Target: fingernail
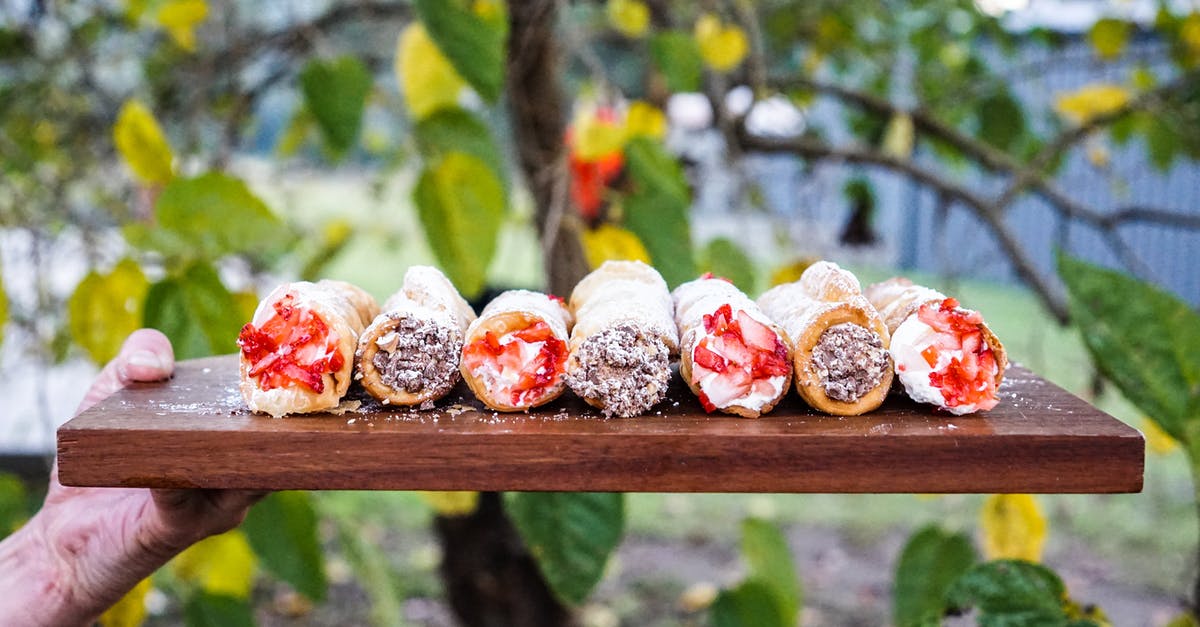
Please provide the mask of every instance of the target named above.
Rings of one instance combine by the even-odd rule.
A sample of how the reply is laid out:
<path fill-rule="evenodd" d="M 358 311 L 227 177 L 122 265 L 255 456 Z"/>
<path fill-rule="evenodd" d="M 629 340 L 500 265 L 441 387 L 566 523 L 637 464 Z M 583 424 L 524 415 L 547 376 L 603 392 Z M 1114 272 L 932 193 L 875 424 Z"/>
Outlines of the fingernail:
<path fill-rule="evenodd" d="M 139 350 L 130 355 L 127 362 L 127 366 L 152 369 L 160 371 L 164 371 L 165 367 L 161 359 L 156 353 L 146 350 Z"/>

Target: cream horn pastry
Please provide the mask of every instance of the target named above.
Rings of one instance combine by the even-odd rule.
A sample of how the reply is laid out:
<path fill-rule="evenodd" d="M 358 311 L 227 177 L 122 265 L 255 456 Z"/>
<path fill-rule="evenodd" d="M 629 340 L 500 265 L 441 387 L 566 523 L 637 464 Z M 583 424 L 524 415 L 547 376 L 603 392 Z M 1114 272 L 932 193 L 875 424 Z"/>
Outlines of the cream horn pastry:
<path fill-rule="evenodd" d="M 988 410 L 998 405 L 998 392 L 1007 364 L 1005 348 L 986 324 L 979 312 L 961 307 L 957 300 L 930 288 L 914 284 L 906 278 L 897 277 L 868 287 L 865 295 L 881 314 L 891 334 L 890 352 L 895 366 L 896 375 L 908 395 L 916 401 L 931 404 L 956 415 Z"/>
<path fill-rule="evenodd" d="M 243 326 L 237 341 L 240 351 L 240 390 L 250 410 L 278 417 L 288 414 L 316 412 L 336 407 L 349 388 L 358 337 L 379 309 L 373 297 L 351 284 L 339 281 L 285 283 L 279 286 L 260 302 L 250 322 Z"/>
<path fill-rule="evenodd" d="M 862 294 L 859 282 L 853 274 L 832 262 L 820 261 L 807 268 L 798 281 L 774 287 L 759 298 L 758 303 L 769 317 L 781 326 L 793 342 L 793 364 L 797 392 L 814 409 L 837 415 L 858 415 L 875 409 L 884 401 L 893 379 L 892 364 L 888 353 L 889 335 L 881 317 Z"/>
<path fill-rule="evenodd" d="M 375 317 L 359 339 L 356 356 L 357 370 L 355 377 L 369 394 L 386 404 L 408 406 L 434 401 L 446 395 L 460 379 L 459 365 L 467 327 L 476 318 L 475 313 L 453 285 L 438 269 L 428 266 L 413 266 L 406 271 L 401 288 L 385 302 L 382 313 Z"/>
<path fill-rule="evenodd" d="M 570 305 L 576 321 L 571 337 L 566 376 L 567 383 L 576 394 L 608 416 L 630 417 L 644 413 L 664 398 L 671 378 L 670 357 L 678 350 L 678 332 L 674 321 L 671 294 L 661 275 L 651 267 L 638 261 L 608 261 L 582 279 L 572 291 Z"/>
<path fill-rule="evenodd" d="M 675 317 L 680 337 L 680 374 L 708 413 L 716 411 L 752 418 L 770 411 L 789 390 L 792 375 L 791 352 L 783 331 L 765 315 L 757 304 L 727 280 L 706 276 L 677 286 L 672 293 L 675 309 Z"/>
<path fill-rule="evenodd" d="M 502 293 L 489 303 L 467 330 L 460 368 L 462 375 L 477 398 L 490 408 L 499 411 L 523 411 L 549 402 L 560 396 L 566 388 L 563 378 L 571 316 L 561 299 L 538 292 L 522 290 L 510 290 Z"/>

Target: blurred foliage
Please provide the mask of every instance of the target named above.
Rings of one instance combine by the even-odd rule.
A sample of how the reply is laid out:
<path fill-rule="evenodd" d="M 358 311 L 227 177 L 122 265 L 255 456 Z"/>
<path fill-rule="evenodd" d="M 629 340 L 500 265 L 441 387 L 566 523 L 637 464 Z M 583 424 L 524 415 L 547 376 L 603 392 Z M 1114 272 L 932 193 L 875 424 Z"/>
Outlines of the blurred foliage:
<path fill-rule="evenodd" d="M 929 525 L 918 530 L 910 536 L 898 560 L 894 577 L 893 600 L 893 622 L 900 627 L 910 627 L 938 622 L 945 610 L 945 596 L 953 582 L 979 560 L 969 538 L 965 534 L 949 532 L 935 525 Z"/>
<path fill-rule="evenodd" d="M 510 34 L 507 3 L 497 0 L 417 0 L 410 4 L 334 2 L 320 12 L 261 15 L 199 0 L 132 0 L 122 3 L 38 3 L 27 15 L 6 9 L 0 20 L 0 227 L 29 236 L 36 299 L 8 298 L 13 276 L 0 283 L 0 318 L 27 331 L 43 364 L 77 353 L 102 363 L 132 328 L 143 325 L 165 330 L 181 359 L 230 352 L 264 282 L 295 275 L 313 279 L 366 228 L 337 219 L 305 227 L 286 203 L 272 206 L 230 168 L 230 155 L 253 150 L 253 140 L 281 115 L 265 102 L 280 94 L 293 105 L 275 141 L 276 156 L 321 169 L 333 161 L 369 166 L 384 179 L 401 163 L 417 174 L 412 198 L 434 258 L 468 296 L 482 292 L 496 257 L 498 234 L 513 212 L 516 170 L 507 166 L 514 130 L 500 121 Z M 756 258 L 736 236 L 696 241 L 690 211 L 694 194 L 685 164 L 667 148 L 663 106 L 674 93 L 703 91 L 718 105 L 728 85 L 749 84 L 756 100 L 781 95 L 803 110 L 839 90 L 886 107 L 841 107 L 852 141 L 904 164 L 922 155 L 950 178 L 979 159 L 965 144 L 1026 164 L 1060 134 L 1084 126 L 1120 146 L 1140 140 L 1151 163 L 1162 170 L 1200 153 L 1200 81 L 1160 95 L 1153 91 L 1200 69 L 1200 12 L 1173 13 L 1165 4 L 1149 27 L 1107 16 L 1085 35 L 1098 65 L 1125 59 L 1146 29 L 1163 44 L 1128 75 L 1054 95 L 1053 106 L 1037 109 L 1017 95 L 1008 63 L 1019 49 L 1061 50 L 1067 36 L 1039 28 L 1017 33 L 969 0 L 916 0 L 901 6 L 856 0 L 668 4 L 662 15 L 640 0 L 607 0 L 603 11 L 569 11 L 568 53 L 586 61 L 570 67 L 574 117 L 565 139 L 572 203 L 543 214 L 578 223 L 590 259 L 647 258 L 673 286 L 709 270 L 750 291 L 757 287 Z M 1200 464 L 1197 315 L 1175 298 L 1115 274 L 1063 259 L 1061 266 L 1085 338 L 1104 374 Z M 620 495 L 518 495 L 505 503 L 556 594 L 575 604 L 587 598 L 621 536 L 625 515 Z M 269 496 L 249 517 L 244 531 L 254 559 L 227 537 L 209 559 L 253 564 L 312 599 L 322 599 L 328 587 L 312 499 L 300 493 Z M 751 576 L 719 597 L 712 614 L 718 624 L 791 624 L 802 601 L 791 565 L 783 566 L 780 539 L 756 521 L 742 530 Z M 954 588 L 956 600 L 1001 617 L 997 591 L 1044 609 L 1050 621 L 1086 619 L 1043 596 L 1063 587 L 1049 570 L 1006 562 L 977 568 Z M 241 591 L 204 584 L 202 577 L 184 583 L 188 624 L 253 624 L 253 615 Z M 985 537 L 1017 534 L 1017 554 L 1037 558 L 1037 508 L 1005 496 L 984 518 Z M 930 532 L 915 538 L 910 562 L 965 563 L 960 537 Z M 920 581 L 901 575 L 923 599 L 902 615 L 922 615 L 948 578 Z M 53 287 L 59 253 L 85 262 L 70 290 Z M 387 572 L 361 538 L 351 548 L 363 573 Z M 793 280 L 810 260 L 800 259 L 771 273 L 770 284 Z M 601 49 L 631 63 L 616 68 L 585 60 Z M 373 117 L 395 121 L 400 138 L 370 132 Z M 966 140 L 955 144 L 927 131 L 929 119 Z M 376 618 L 388 623 L 398 613 L 388 605 Z M 1052 172 L 1063 159 L 1037 164 Z M 395 90 L 380 74 L 395 74 Z"/>
<path fill-rule="evenodd" d="M 603 575 L 609 556 L 620 542 L 624 531 L 624 494 L 618 493 L 519 492 L 506 494 L 505 508 L 552 591 L 564 601 L 572 605 L 582 604 Z"/>
<path fill-rule="evenodd" d="M 762 519 L 748 518 L 742 523 L 742 556 L 747 566 L 747 576 L 734 586 L 720 591 L 709 610 L 713 624 L 719 627 L 793 627 L 798 624 L 803 601 L 802 589 L 786 539 L 778 527 Z"/>
<path fill-rule="evenodd" d="M 998 494 L 989 496 L 982 507 L 980 515 L 980 527 L 982 532 L 984 555 L 987 559 L 1017 559 L 1033 562 L 1040 562 L 1046 535 L 1046 521 L 1035 498 L 1028 494 Z"/>

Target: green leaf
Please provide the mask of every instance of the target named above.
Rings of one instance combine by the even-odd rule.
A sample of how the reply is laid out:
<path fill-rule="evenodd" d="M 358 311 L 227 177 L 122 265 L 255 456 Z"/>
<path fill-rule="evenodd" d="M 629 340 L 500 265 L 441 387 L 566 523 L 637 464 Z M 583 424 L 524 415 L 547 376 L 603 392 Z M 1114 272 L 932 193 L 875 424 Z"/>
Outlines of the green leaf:
<path fill-rule="evenodd" d="M 236 352 L 236 337 L 245 322 L 236 299 L 223 284 L 212 265 L 198 261 L 186 269 L 180 276 L 165 279 L 151 286 L 147 294 L 144 315 L 144 326 L 159 329 L 171 340 L 177 360 Z"/>
<path fill-rule="evenodd" d="M 389 565 L 387 553 L 364 538 L 361 532 L 361 520 L 347 520 L 342 515 L 329 516 L 335 526 L 343 554 L 355 573 L 369 600 L 370 614 L 370 624 L 377 626 L 405 625 L 404 614 L 401 599 L 402 590 L 395 574 Z"/>
<path fill-rule="evenodd" d="M 502 155 L 495 143 L 488 127 L 475 115 L 461 108 L 443 108 L 421 120 L 414 129 L 413 133 L 419 150 L 426 160 L 431 162 L 444 158 L 454 151 L 475 157 L 487 165 L 493 172 L 496 178 L 507 185 L 508 179 Z"/>
<path fill-rule="evenodd" d="M 344 155 L 356 142 L 360 131 L 364 105 L 372 85 L 372 77 L 369 71 L 357 57 L 348 55 L 330 60 L 310 60 L 299 75 L 307 109 L 312 113 L 332 154 L 336 157 Z"/>
<path fill-rule="evenodd" d="M 978 609 L 978 624 L 983 627 L 1042 627 L 1095 625 L 1089 621 L 1070 621 L 1066 611 L 1067 597 L 1065 587 L 1057 575 L 1046 567 L 1025 561 L 999 560 L 975 565 L 963 574 L 951 587 L 947 595 L 947 604 L 962 611 L 973 607 Z"/>
<path fill-rule="evenodd" d="M 1152 164 L 1160 171 L 1165 172 L 1169 170 L 1182 148 L 1182 140 L 1169 126 L 1153 116 L 1148 116 L 1145 131 L 1146 147 Z"/>
<path fill-rule="evenodd" d="M 733 589 L 723 590 L 717 597 L 710 609 L 710 616 L 715 627 L 791 627 L 796 624 L 795 620 L 787 621 L 781 613 L 776 593 L 771 584 L 761 580 L 749 578 Z"/>
<path fill-rule="evenodd" d="M 690 199 L 686 181 L 677 162 L 657 144 L 645 138 L 638 138 L 630 141 L 626 149 L 626 163 L 634 191 L 624 199 L 624 226 L 638 236 L 650 254 L 654 265 L 672 288 L 695 277 L 697 273 L 692 248 L 688 214 Z"/>
<path fill-rule="evenodd" d="M 185 624 L 189 627 L 255 627 L 256 623 L 253 614 L 252 608 L 248 600 L 202 591 L 198 591 L 187 600 L 184 609 Z"/>
<path fill-rule="evenodd" d="M 1002 150 L 1009 150 L 1026 131 L 1026 125 L 1024 112 L 1020 104 L 1007 88 L 1002 88 L 981 101 L 976 108 L 979 137 L 993 146 Z"/>
<path fill-rule="evenodd" d="M 285 246 L 288 238 L 281 238 L 281 233 L 286 233 L 284 225 L 256 195 L 239 179 L 215 172 L 192 178 L 177 178 L 167 185 L 158 200 L 155 209 L 158 226 L 171 232 L 171 236 L 190 248 L 201 259 L 212 260 L 226 254 L 243 253 L 256 253 Z"/>
<path fill-rule="evenodd" d="M 28 519 L 31 514 L 28 495 L 23 483 L 17 476 L 7 473 L 0 473 L 0 540 L 14 531 Z"/>
<path fill-rule="evenodd" d="M 327 584 L 324 561 L 317 529 L 317 517 L 311 497 L 307 492 L 289 491 L 270 494 L 251 509 L 242 526 L 250 543 L 265 569 L 289 584 L 298 592 L 315 601 L 321 601 L 326 597 Z"/>
<path fill-rule="evenodd" d="M 802 603 L 802 590 L 800 581 L 797 576 L 792 556 L 785 537 L 775 525 L 761 519 L 749 518 L 743 521 L 742 530 L 742 551 L 749 568 L 748 579 L 761 581 L 771 588 L 785 625 L 795 625 L 798 619 Z"/>
<path fill-rule="evenodd" d="M 536 492 L 532 493 L 508 493 L 506 500 L 506 510 L 550 587 L 561 599 L 572 604 L 581 604 L 600 580 L 609 557 L 620 542 L 625 522 L 624 495 L 620 493 L 570 493 Z"/>
<path fill-rule="evenodd" d="M 448 276 L 468 299 L 482 292 L 488 267 L 496 250 L 497 238 L 505 213 L 506 199 L 503 186 L 485 163 L 478 158 L 461 152 L 452 152 L 439 161 L 425 168 L 414 191 L 414 199 L 419 217 L 431 249 Z"/>
<path fill-rule="evenodd" d="M 1097 267 L 1060 254 L 1057 267 L 1070 292 L 1072 321 L 1080 331 L 1094 361 L 1103 374 L 1117 386 L 1127 398 L 1175 439 L 1187 443 L 1190 423 L 1200 425 L 1200 316 L 1185 303 L 1167 292 L 1118 272 Z"/>
<path fill-rule="evenodd" d="M 931 620 L 936 621 L 945 611 L 945 596 L 952 583 L 972 566 L 978 559 L 970 539 L 965 534 L 947 532 L 934 524 L 920 529 L 909 539 L 900 556 L 896 571 L 894 589 L 893 622 L 900 627 L 928 624 Z"/>
<path fill-rule="evenodd" d="M 507 31 L 507 20 L 490 19 L 478 16 L 463 0 L 416 0 L 415 7 L 430 36 L 457 71 L 487 101 L 494 102 L 498 99 L 504 83 Z"/>
<path fill-rule="evenodd" d="M 1132 25 L 1128 22 L 1113 18 L 1102 18 L 1095 23 L 1089 33 L 1089 39 L 1098 57 L 1106 61 L 1110 61 L 1120 56 L 1126 47 L 1132 30 Z"/>
<path fill-rule="evenodd" d="M 672 92 L 694 92 L 700 90 L 703 70 L 703 63 L 696 40 L 690 34 L 675 30 L 671 30 L 655 34 L 650 41 L 650 55 L 655 65 L 665 78 L 668 90 Z"/>
<path fill-rule="evenodd" d="M 748 294 L 756 294 L 757 278 L 755 264 L 747 255 L 742 248 L 729 238 L 719 237 L 709 241 L 701 253 L 701 271 L 710 272 L 715 276 L 728 279 L 737 287 Z"/>
<path fill-rule="evenodd" d="M 139 266 L 131 259 L 125 258 L 110 273 L 102 274 L 92 271 L 78 285 L 68 301 L 68 326 L 72 337 L 77 344 L 84 349 L 95 363 L 103 364 L 116 356 L 123 342 L 128 335 L 142 326 L 144 305 L 149 287 L 149 283 Z"/>

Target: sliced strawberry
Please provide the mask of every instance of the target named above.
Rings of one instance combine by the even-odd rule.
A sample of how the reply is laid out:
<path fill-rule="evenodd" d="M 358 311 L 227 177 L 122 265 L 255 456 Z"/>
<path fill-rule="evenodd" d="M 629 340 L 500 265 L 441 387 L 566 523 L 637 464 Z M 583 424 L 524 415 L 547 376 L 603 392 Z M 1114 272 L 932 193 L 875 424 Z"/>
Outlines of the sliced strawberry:
<path fill-rule="evenodd" d="M 717 408 L 710 400 L 705 392 L 701 390 L 698 396 L 703 408 L 707 413 L 711 413 L 717 410 Z"/>
<path fill-rule="evenodd" d="M 789 365 L 786 356 L 786 349 L 774 353 L 756 352 L 751 373 L 754 378 L 763 378 L 779 376 L 786 376 L 789 371 Z"/>
<path fill-rule="evenodd" d="M 243 355 L 250 364 L 249 375 L 258 378 L 260 387 L 266 390 L 300 383 L 318 394 L 324 391 L 324 375 L 340 370 L 345 361 L 337 351 L 337 338 L 331 336 L 328 326 L 322 318 L 310 310 L 296 307 L 293 296 L 289 294 L 273 303 L 275 313 L 257 328 L 251 323 L 243 326 L 237 342 Z"/>
<path fill-rule="evenodd" d="M 752 383 L 751 393 L 766 397 L 772 397 L 775 393 L 775 388 L 769 379 L 763 378 L 761 379 L 757 379 Z"/>
<path fill-rule="evenodd" d="M 529 343 L 543 341 L 554 337 L 553 331 L 545 321 L 538 321 L 528 327 L 512 334 L 516 338 Z"/>
<path fill-rule="evenodd" d="M 711 403 L 719 408 L 726 407 L 735 400 L 744 396 L 750 389 L 753 381 L 748 374 L 742 370 L 732 369 L 706 383 L 704 389 Z"/>
<path fill-rule="evenodd" d="M 693 359 L 695 363 L 714 372 L 721 373 L 725 372 L 727 367 L 727 363 L 725 359 L 705 346 L 706 342 L 702 342 L 701 344 L 697 345 L 693 352 Z"/>
<path fill-rule="evenodd" d="M 724 356 L 729 363 L 739 367 L 744 368 L 752 365 L 754 360 L 754 352 L 744 344 L 740 336 L 727 333 L 716 340 L 718 352 Z"/>
<path fill-rule="evenodd" d="M 705 330 L 710 334 L 717 335 L 721 335 L 726 332 L 730 323 L 732 316 L 731 308 L 729 304 L 725 304 L 720 307 L 712 314 L 707 314 L 702 317 Z"/>
<path fill-rule="evenodd" d="M 739 311 L 737 315 L 741 333 L 747 345 L 763 351 L 774 352 L 778 340 L 777 334 L 766 325 L 753 318 L 744 311 Z"/>
<path fill-rule="evenodd" d="M 938 359 L 938 346 L 931 345 L 923 350 L 921 354 L 924 359 L 931 368 L 936 366 Z"/>

